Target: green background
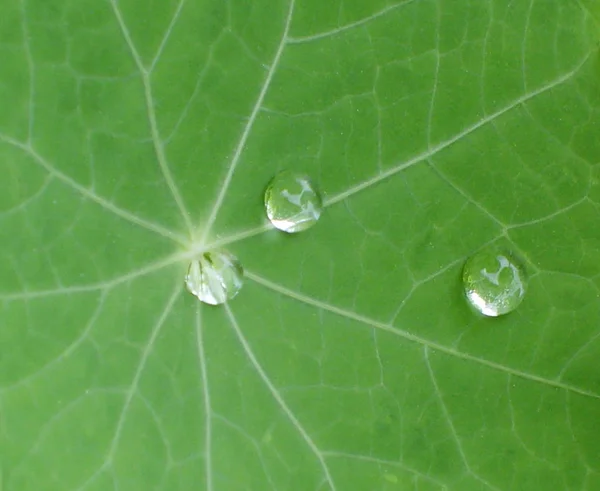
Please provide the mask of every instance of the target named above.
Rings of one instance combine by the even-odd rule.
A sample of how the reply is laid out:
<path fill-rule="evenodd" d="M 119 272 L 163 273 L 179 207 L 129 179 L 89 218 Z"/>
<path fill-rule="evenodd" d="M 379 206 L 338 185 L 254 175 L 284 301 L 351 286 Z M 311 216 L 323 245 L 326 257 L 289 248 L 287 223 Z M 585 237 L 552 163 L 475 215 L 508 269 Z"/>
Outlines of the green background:
<path fill-rule="evenodd" d="M 600 166 L 599 6 L 595 0 L 411 0 L 398 3 L 360 0 L 3 0 L 0 7 L 0 485 L 2 491 L 202 490 L 207 491 L 435 491 L 592 491 L 600 489 Z M 524 258 L 530 275 L 529 291 L 518 311 L 500 319 L 480 319 L 466 306 L 459 282 L 466 257 L 492 242 L 511 248 Z M 270 177 L 284 168 L 309 174 L 325 193 L 325 212 L 316 227 L 294 237 L 267 229 L 261 196 Z M 237 255 L 247 272 L 245 287 L 227 308 L 203 306 L 182 288 L 189 258 L 218 245 Z"/>

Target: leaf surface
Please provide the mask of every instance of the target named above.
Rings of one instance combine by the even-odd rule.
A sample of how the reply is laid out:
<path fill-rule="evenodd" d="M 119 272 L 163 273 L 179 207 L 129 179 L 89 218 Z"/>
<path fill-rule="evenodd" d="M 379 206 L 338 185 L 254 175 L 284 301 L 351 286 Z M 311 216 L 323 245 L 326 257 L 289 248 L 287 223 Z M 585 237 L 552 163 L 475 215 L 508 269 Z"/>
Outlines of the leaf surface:
<path fill-rule="evenodd" d="M 0 6 L 0 84 L 0 400 L 0 488 L 5 491 L 125 490 L 285 491 L 481 491 L 596 490 L 600 488 L 600 380 L 597 361 L 600 354 L 600 181 L 598 11 L 596 0 L 492 1 L 261 1 L 14 0 Z M 460 287 L 461 269 L 467 257 L 490 244 L 503 244 L 522 256 L 530 275 L 529 291 L 518 311 L 496 320 L 477 317 L 467 306 Z M 317 226 L 294 237 L 279 233 L 266 225 L 261 195 L 272 175 L 285 168 L 309 174 L 325 193 L 325 211 Z M 237 255 L 247 272 L 241 293 L 225 307 L 204 306 L 184 291 L 183 278 L 190 259 L 219 246 Z"/>

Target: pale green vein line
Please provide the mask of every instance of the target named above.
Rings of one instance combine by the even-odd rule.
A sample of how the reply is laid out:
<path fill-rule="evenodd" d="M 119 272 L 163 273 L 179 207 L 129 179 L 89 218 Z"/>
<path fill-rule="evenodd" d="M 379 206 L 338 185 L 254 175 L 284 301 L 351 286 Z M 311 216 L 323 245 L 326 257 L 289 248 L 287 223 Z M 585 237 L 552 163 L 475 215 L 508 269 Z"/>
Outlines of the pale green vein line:
<path fill-rule="evenodd" d="M 178 132 L 187 117 L 194 102 L 201 88 L 207 74 L 213 63 L 215 47 L 218 45 L 225 31 L 222 31 L 211 45 L 208 51 L 208 55 L 197 77 L 194 88 L 183 109 L 180 113 L 175 123 L 170 130 L 169 134 L 163 138 L 163 145 L 168 146 Z"/>
<path fill-rule="evenodd" d="M 577 2 L 581 8 L 585 13 L 586 17 L 588 17 L 592 19 L 592 21 L 596 22 L 596 17 L 594 14 L 586 4 L 581 0 L 577 0 Z"/>
<path fill-rule="evenodd" d="M 517 250 L 522 257 L 528 259 L 528 267 L 533 272 L 538 272 L 539 268 L 535 264 L 529 257 L 510 237 L 509 231 L 513 228 L 524 225 L 511 226 L 507 225 L 499 219 L 490 211 L 471 196 L 452 180 L 448 177 L 428 159 L 427 162 L 430 167 L 437 175 L 457 192 L 469 203 L 473 205 L 500 227 L 501 231 L 500 236 L 505 238 L 510 241 L 513 248 Z M 542 222 L 553 217 L 542 217 L 526 224 Z M 480 247 L 480 249 L 496 241 L 497 237 Z M 551 215 L 557 215 L 561 213 L 554 213 Z M 406 298 L 403 302 L 407 300 Z"/>
<path fill-rule="evenodd" d="M 30 146 L 13 139 L 7 136 L 0 134 L 0 140 L 22 150 L 32 156 L 36 163 L 46 170 L 51 175 L 87 199 L 94 202 L 117 216 L 135 225 L 139 226 L 183 245 L 188 242 L 185 238 L 174 232 L 162 226 L 139 217 L 134 214 L 115 205 L 106 199 L 97 195 L 91 190 L 81 185 L 67 175 L 58 170 L 47 161 Z"/>
<path fill-rule="evenodd" d="M 582 449 L 582 444 L 576 433 L 574 428 L 571 407 L 572 404 L 570 394 L 565 394 L 565 418 L 572 437 L 572 441 L 577 443 L 576 448 L 577 453 L 581 461 L 584 465 L 586 469 L 586 478 L 584 482 L 587 482 L 588 477 L 596 473 L 597 472 L 595 462 L 591 463 L 588 460 L 588 453 Z M 585 490 L 591 489 L 584 485 Z"/>
<path fill-rule="evenodd" d="M 588 54 L 574 69 L 558 78 L 535 90 L 518 98 L 503 108 L 483 118 L 479 121 L 464 129 L 452 137 L 430 148 L 424 152 L 377 175 L 363 182 L 358 184 L 343 192 L 326 200 L 324 206 L 330 206 L 346 199 L 368 188 L 385 180 L 398 173 L 432 157 L 443 150 L 449 147 L 517 107 L 526 103 L 536 97 L 555 88 L 568 81 L 575 75 L 587 61 L 590 55 Z"/>
<path fill-rule="evenodd" d="M 39 199 L 46 191 L 53 179 L 52 175 L 48 174 L 42 184 L 36 192 L 25 199 L 18 204 L 11 208 L 3 210 L 0 214 L 0 219 L 4 218 L 8 216 L 13 215 L 19 212 L 24 210 L 32 203 Z"/>
<path fill-rule="evenodd" d="M 90 484 L 94 483 L 99 476 L 105 471 L 105 466 L 101 467 L 91 475 L 82 483 L 77 487 L 75 491 L 85 491 Z M 118 486 L 115 485 L 113 489 L 118 489 Z M 114 478 L 113 476 L 113 480 L 114 482 Z"/>
<path fill-rule="evenodd" d="M 287 39 L 288 44 L 298 44 L 311 42 L 325 38 L 335 36 L 342 33 L 370 23 L 380 18 L 393 11 L 406 6 L 414 2 L 416 0 L 407 0 L 397 4 L 391 5 L 369 16 L 359 20 L 331 30 L 311 35 L 299 37 L 291 37 Z"/>
<path fill-rule="evenodd" d="M 152 402 L 139 393 L 137 396 L 138 400 L 142 403 L 148 412 L 164 446 L 166 451 L 166 460 L 168 468 L 173 466 L 176 462 L 173 456 L 172 444 L 171 444 L 168 431 L 165 427 L 165 422 L 157 411 L 153 406 Z M 164 481 L 162 479 L 157 485 L 157 489 L 163 488 Z"/>
<path fill-rule="evenodd" d="M 436 60 L 435 65 L 432 90 L 431 98 L 429 106 L 427 126 L 427 144 L 428 150 L 431 146 L 431 138 L 435 108 L 435 102 L 437 97 L 439 82 L 440 66 L 441 62 L 440 43 L 440 33 L 442 21 L 441 20 L 441 6 L 436 3 L 435 6 L 435 46 L 434 50 Z"/>
<path fill-rule="evenodd" d="M 556 472 L 562 472 L 561 466 L 554 463 L 538 455 L 536 450 L 530 448 L 521 436 L 517 423 L 516 411 L 511 396 L 511 386 L 515 386 L 511 376 L 508 376 L 506 385 L 507 403 L 511 424 L 511 430 L 515 438 L 523 450 L 533 459 Z M 566 392 L 564 397 L 568 398 L 568 392 Z"/>
<path fill-rule="evenodd" d="M 528 226 L 540 224 L 567 213 L 573 209 L 590 200 L 585 196 L 556 211 L 532 220 L 511 224 L 506 226 L 507 231 Z"/>
<path fill-rule="evenodd" d="M 177 253 L 155 262 L 149 264 L 120 276 L 107 280 L 95 283 L 85 285 L 65 286 L 51 289 L 6 293 L 0 293 L 0 301 L 23 301 L 32 300 L 40 298 L 65 295 L 66 296 L 81 293 L 92 292 L 102 290 L 109 290 L 117 286 L 127 282 L 155 272 L 182 261 L 182 255 Z"/>
<path fill-rule="evenodd" d="M 273 397 L 287 417 L 291 422 L 318 460 L 331 491 L 337 491 L 329 469 L 325 460 L 321 452 L 306 431 L 300 422 L 293 413 L 270 379 L 255 355 L 250 345 L 246 339 L 232 311 L 229 306 L 225 304 L 225 309 L 233 329 L 248 358 L 253 366 Z"/>
<path fill-rule="evenodd" d="M 29 77 L 29 91 L 28 114 L 28 123 L 27 142 L 30 143 L 32 138 L 34 124 L 35 108 L 34 102 L 35 86 L 35 71 L 31 49 L 30 40 L 30 35 L 27 23 L 27 13 L 26 0 L 20 0 L 22 23 L 22 31 L 25 49 L 25 57 L 27 62 Z"/>
<path fill-rule="evenodd" d="M 120 29 L 132 56 L 137 67 L 140 73 L 143 74 L 147 72 L 145 68 L 142 60 L 139 54 L 131 36 L 129 30 L 126 25 L 123 17 L 119 9 L 118 0 L 110 0 L 110 2 L 113 12 L 118 23 Z"/>
<path fill-rule="evenodd" d="M 495 216 L 485 206 L 481 204 L 467 193 L 463 188 L 459 186 L 434 164 L 431 159 L 426 159 L 429 166 L 439 178 L 447 184 L 454 190 L 460 194 L 465 200 L 473 205 L 500 227 L 503 232 L 507 229 L 507 225 Z"/>
<path fill-rule="evenodd" d="M 191 259 L 196 256 L 207 250 L 211 250 L 222 247 L 245 240 L 245 239 L 253 237 L 274 229 L 273 225 L 269 222 L 260 226 L 250 229 L 237 232 L 225 237 L 216 239 L 216 240 L 208 244 L 204 245 L 202 243 L 196 244 L 192 244 L 188 249 L 186 255 L 186 259 Z"/>
<path fill-rule="evenodd" d="M 201 306 L 198 305 L 196 313 L 196 336 L 199 366 L 202 384 L 202 389 L 205 413 L 204 457 L 205 465 L 206 491 L 213 491 L 212 462 L 212 412 L 210 396 L 206 358 L 204 347 L 201 317 Z"/>
<path fill-rule="evenodd" d="M 379 465 L 386 466 L 395 467 L 439 486 L 443 489 L 447 489 L 446 485 L 432 477 L 422 473 L 406 465 L 399 461 L 395 461 L 377 458 L 375 457 L 361 455 L 335 451 L 324 451 L 323 455 L 328 458 L 349 459 L 372 463 Z"/>
<path fill-rule="evenodd" d="M 171 173 L 158 127 L 154 105 L 151 84 L 148 75 L 144 74 L 142 77 L 148 117 L 150 126 L 153 143 L 160 169 L 187 228 L 190 239 L 194 234 L 194 228 L 191 220 L 191 216 L 188 210 Z"/>
<path fill-rule="evenodd" d="M 186 0 L 179 0 L 178 4 L 170 22 L 160 43 L 156 53 L 148 69 L 148 73 L 152 73 L 159 59 L 162 54 L 175 26 L 181 15 L 181 13 L 186 2 Z"/>
<path fill-rule="evenodd" d="M 546 135 L 548 139 L 555 143 L 563 150 L 576 160 L 589 165 L 590 163 L 587 158 L 575 151 L 571 146 L 571 144 L 563 142 L 560 138 L 546 127 L 543 121 L 536 118 L 528 107 L 524 105 L 523 110 L 529 116 L 530 122 Z M 591 170 L 589 173 L 587 190 L 588 194 L 591 184 Z M 505 143 L 507 141 L 505 137 L 504 139 Z"/>
<path fill-rule="evenodd" d="M 24 453 L 16 464 L 12 466 L 11 471 L 15 477 L 22 472 L 21 469 L 25 467 L 30 458 L 35 455 L 39 455 L 39 451 L 41 446 L 48 438 L 55 424 L 58 422 L 81 403 L 81 401 L 93 394 L 115 394 L 122 395 L 123 391 L 116 389 L 105 389 L 96 388 L 87 390 L 83 393 L 70 401 L 64 401 L 60 408 L 48 419 L 43 422 L 43 425 L 37 433 L 33 442 L 29 445 L 28 450 Z M 85 489 L 86 485 L 91 482 L 98 475 L 104 470 L 105 466 L 101 466 L 91 477 L 87 479 L 80 489 Z"/>
<path fill-rule="evenodd" d="M 290 0 L 289 8 L 283 32 L 272 62 L 270 66 L 259 94 L 251 113 L 236 147 L 225 177 L 216 199 L 212 207 L 208 220 L 204 227 L 204 232 L 200 242 L 204 243 L 209 234 L 224 200 L 226 194 L 229 187 L 247 141 L 255 122 L 280 61 L 291 24 L 294 10 L 294 0 Z"/>
<path fill-rule="evenodd" d="M 289 289 L 262 277 L 250 271 L 245 271 L 245 276 L 249 279 L 266 288 L 297 301 L 357 322 L 389 333 L 434 350 L 505 373 L 527 380 L 599 400 L 600 395 L 588 390 L 563 383 L 559 381 L 547 379 L 536 375 L 527 373 L 495 362 L 486 360 L 470 354 L 461 352 L 454 349 L 410 333 L 390 325 L 370 318 L 326 303 Z"/>
<path fill-rule="evenodd" d="M 56 357 L 34 372 L 8 385 L 0 387 L 0 394 L 22 387 L 31 381 L 45 373 L 54 366 L 66 359 L 79 348 L 88 337 L 100 315 L 104 306 L 108 292 L 101 292 L 95 308 L 86 325 L 77 338 L 74 340 L 60 353 Z"/>
<path fill-rule="evenodd" d="M 532 14 L 534 8 L 534 4 L 535 0 L 529 0 L 529 5 L 526 17 L 523 36 L 523 42 L 521 48 L 521 66 L 523 81 L 523 86 L 526 91 L 527 89 L 527 68 L 526 59 L 529 37 L 530 26 Z"/>
<path fill-rule="evenodd" d="M 491 484 L 486 480 L 482 478 L 476 473 L 472 469 L 469 463 L 461 441 L 443 397 L 434 372 L 429 359 L 429 346 L 423 346 L 425 363 L 437 397 L 443 413 L 463 463 L 468 472 L 476 479 L 491 489 L 496 491 L 500 491 L 497 487 Z"/>
<path fill-rule="evenodd" d="M 144 90 L 144 94 L 151 135 L 155 152 L 161 172 L 169 190 L 177 206 L 187 228 L 189 236 L 192 237 L 194 228 L 192 224 L 191 217 L 186 207 L 185 203 L 173 178 L 165 152 L 164 146 L 160 136 L 153 99 L 150 77 L 149 71 L 145 68 L 142 60 L 137 50 L 117 4 L 117 0 L 110 0 L 112 8 L 126 43 L 137 66 L 140 73 Z"/>
<path fill-rule="evenodd" d="M 600 332 L 598 332 L 587 341 L 575 351 L 571 357 L 566 362 L 562 369 L 558 375 L 558 379 L 561 380 L 570 368 L 575 361 L 591 346 L 599 340 L 600 336 Z"/>
<path fill-rule="evenodd" d="M 162 328 L 171 312 L 174 305 L 182 290 L 182 284 L 178 282 L 157 321 L 153 327 L 149 338 L 144 349 L 131 383 L 126 393 L 125 400 L 116 426 L 115 433 L 109 448 L 105 465 L 108 465 L 112 460 L 115 454 L 125 422 L 126 416 L 139 385 L 140 380 L 149 357 L 157 340 Z"/>
<path fill-rule="evenodd" d="M 452 268 L 453 268 L 459 263 L 465 261 L 465 257 L 458 257 L 448 264 L 425 277 L 414 281 L 410 290 L 398 306 L 392 315 L 390 321 L 388 321 L 388 325 L 393 325 L 394 321 L 400 314 L 408 302 L 421 286 L 429 282 L 442 275 Z M 480 249 L 484 248 L 498 239 L 494 238 L 480 246 Z"/>
<path fill-rule="evenodd" d="M 218 414 L 214 414 L 213 417 L 221 423 L 240 435 L 250 443 L 253 447 L 260 460 L 262 469 L 270 485 L 271 489 L 277 491 L 277 487 L 273 481 L 273 479 L 265 462 L 263 452 L 255 439 L 251 436 L 240 426 L 230 421 L 226 418 Z M 262 491 L 267 491 L 263 489 Z"/>

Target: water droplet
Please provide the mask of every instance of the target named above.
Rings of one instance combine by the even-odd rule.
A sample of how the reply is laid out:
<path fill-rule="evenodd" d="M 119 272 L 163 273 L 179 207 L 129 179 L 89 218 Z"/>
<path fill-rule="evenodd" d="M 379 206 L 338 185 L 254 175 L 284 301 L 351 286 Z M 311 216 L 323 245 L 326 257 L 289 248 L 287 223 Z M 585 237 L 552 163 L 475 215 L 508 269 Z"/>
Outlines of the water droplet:
<path fill-rule="evenodd" d="M 321 196 L 307 176 L 289 171 L 285 171 L 276 175 L 269 184 L 265 193 L 265 206 L 267 215 L 272 224 L 278 229 L 288 233 L 294 233 L 306 230 L 312 226 L 319 220 L 323 207 Z"/>
<path fill-rule="evenodd" d="M 522 301 L 527 287 L 527 280 L 525 270 L 522 264 L 511 252 L 496 248 L 490 248 L 481 251 L 469 258 L 465 264 L 463 271 L 463 283 L 467 299 L 476 310 L 487 316 L 494 317 L 512 312 L 517 308 Z"/>
<path fill-rule="evenodd" d="M 210 251 L 202 254 L 199 259 L 193 260 L 190 264 L 185 280 L 185 284 L 189 292 L 196 296 L 200 301 L 212 305 L 222 304 L 236 296 L 243 284 L 243 268 L 236 257 L 226 251 Z"/>

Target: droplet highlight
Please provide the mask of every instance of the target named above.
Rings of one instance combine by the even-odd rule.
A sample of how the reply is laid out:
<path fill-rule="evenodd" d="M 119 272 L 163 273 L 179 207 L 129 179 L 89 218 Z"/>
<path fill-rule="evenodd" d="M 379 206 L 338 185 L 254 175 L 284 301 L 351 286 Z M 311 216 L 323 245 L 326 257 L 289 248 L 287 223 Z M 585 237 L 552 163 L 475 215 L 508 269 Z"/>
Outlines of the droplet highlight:
<path fill-rule="evenodd" d="M 320 218 L 323 208 L 322 197 L 309 178 L 305 175 L 289 171 L 285 171 L 276 175 L 269 184 L 265 192 L 265 207 L 267 216 L 274 227 L 288 233 L 295 233 L 303 231 L 313 226 Z"/>
<path fill-rule="evenodd" d="M 522 303 L 527 287 L 527 279 L 524 266 L 512 252 L 496 248 L 489 248 L 475 254 L 466 261 L 463 271 L 463 284 L 467 300 L 476 310 L 486 316 L 495 317 L 512 312 Z"/>
<path fill-rule="evenodd" d="M 185 284 L 189 292 L 205 303 L 212 305 L 222 304 L 235 297 L 243 286 L 243 269 L 238 259 L 227 251 L 210 251 L 202 254 L 198 259 L 191 261 L 185 279 Z"/>

